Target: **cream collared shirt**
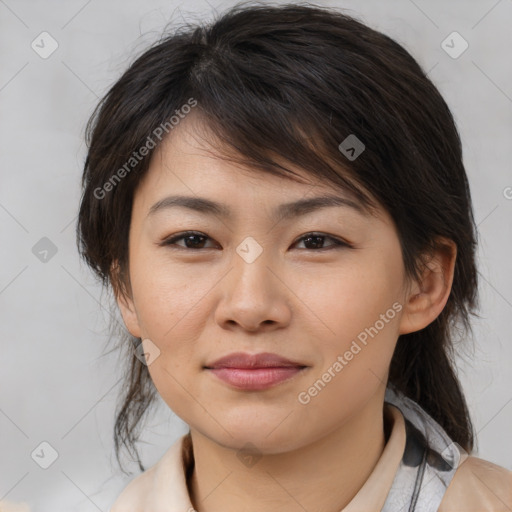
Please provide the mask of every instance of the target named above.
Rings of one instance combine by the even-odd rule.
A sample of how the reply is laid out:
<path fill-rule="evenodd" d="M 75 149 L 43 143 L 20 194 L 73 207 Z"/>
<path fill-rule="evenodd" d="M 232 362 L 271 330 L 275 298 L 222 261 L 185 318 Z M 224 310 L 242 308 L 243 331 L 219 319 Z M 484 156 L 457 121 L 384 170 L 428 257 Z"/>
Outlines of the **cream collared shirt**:
<path fill-rule="evenodd" d="M 340 512 L 378 512 L 382 511 L 403 512 L 512 512 L 512 472 L 494 464 L 472 456 L 457 461 L 457 467 L 450 468 L 441 458 L 434 457 L 439 454 L 429 448 L 418 451 L 418 439 L 433 440 L 431 428 L 441 428 L 427 415 L 428 424 L 422 435 L 407 418 L 412 417 L 409 407 L 424 420 L 426 413 L 407 399 L 398 398 L 394 405 L 385 402 L 384 409 L 391 427 L 391 432 L 382 454 L 369 478 L 347 506 Z M 131 481 L 112 506 L 109 512 L 194 512 L 188 491 L 186 479 L 186 468 L 192 459 L 191 439 L 187 434 L 174 443 L 158 463 Z M 425 453 L 420 462 L 415 462 L 414 453 Z"/>

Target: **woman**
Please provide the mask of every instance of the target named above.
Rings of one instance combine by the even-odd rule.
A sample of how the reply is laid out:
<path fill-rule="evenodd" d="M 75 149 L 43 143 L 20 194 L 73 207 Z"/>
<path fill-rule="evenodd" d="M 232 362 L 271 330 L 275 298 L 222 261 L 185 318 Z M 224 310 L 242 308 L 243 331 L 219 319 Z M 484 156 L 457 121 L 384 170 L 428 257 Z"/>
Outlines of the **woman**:
<path fill-rule="evenodd" d="M 451 360 L 454 328 L 470 328 L 470 317 L 477 305 L 476 231 L 458 132 L 446 103 L 413 58 L 393 40 L 334 10 L 291 4 L 283 7 L 238 5 L 208 26 L 186 26 L 144 53 L 109 91 L 90 122 L 78 231 L 81 254 L 104 283 L 112 287 L 130 338 L 123 343 L 129 364 L 124 399 L 116 421 L 116 454 L 123 444 L 136 455 L 142 473 L 132 481 L 113 504 L 111 512 L 271 510 L 344 511 L 512 510 L 512 472 L 472 456 L 473 431 L 464 396 Z M 137 426 L 157 395 L 191 428 L 146 472 L 134 447 Z"/>

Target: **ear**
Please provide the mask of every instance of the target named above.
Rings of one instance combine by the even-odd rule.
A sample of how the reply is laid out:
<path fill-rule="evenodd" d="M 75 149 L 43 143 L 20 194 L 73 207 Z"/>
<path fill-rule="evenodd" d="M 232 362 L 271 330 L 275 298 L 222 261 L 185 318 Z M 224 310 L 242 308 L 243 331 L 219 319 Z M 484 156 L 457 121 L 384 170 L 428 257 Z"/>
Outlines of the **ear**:
<path fill-rule="evenodd" d="M 126 327 L 132 336 L 139 338 L 141 338 L 141 331 L 133 299 L 130 285 L 124 286 L 123 283 L 123 279 L 120 273 L 120 268 L 117 261 L 111 265 L 111 281 L 113 288 L 115 297 Z"/>
<path fill-rule="evenodd" d="M 445 306 L 450 294 L 453 280 L 457 249 L 456 245 L 453 241 L 443 237 L 438 239 L 435 250 L 428 256 L 420 281 L 414 281 L 405 300 L 404 311 L 401 318 L 399 334 L 406 334 L 420 330 L 426 327 L 436 319 Z"/>

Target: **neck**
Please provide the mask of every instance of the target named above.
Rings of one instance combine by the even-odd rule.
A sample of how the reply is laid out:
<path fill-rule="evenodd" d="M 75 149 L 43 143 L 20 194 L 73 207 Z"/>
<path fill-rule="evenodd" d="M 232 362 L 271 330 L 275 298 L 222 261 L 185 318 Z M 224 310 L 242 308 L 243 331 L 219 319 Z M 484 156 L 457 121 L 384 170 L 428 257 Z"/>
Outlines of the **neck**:
<path fill-rule="evenodd" d="M 197 512 L 236 511 L 296 512 L 300 510 L 315 511 L 340 511 L 351 501 L 368 478 L 381 455 L 385 445 L 383 417 L 383 397 L 378 395 L 367 404 L 359 413 L 341 426 L 313 443 L 286 453 L 265 455 L 252 467 L 244 467 L 236 457 L 237 450 L 221 446 L 195 430 L 191 430 L 195 464 L 189 485 L 192 502 Z"/>

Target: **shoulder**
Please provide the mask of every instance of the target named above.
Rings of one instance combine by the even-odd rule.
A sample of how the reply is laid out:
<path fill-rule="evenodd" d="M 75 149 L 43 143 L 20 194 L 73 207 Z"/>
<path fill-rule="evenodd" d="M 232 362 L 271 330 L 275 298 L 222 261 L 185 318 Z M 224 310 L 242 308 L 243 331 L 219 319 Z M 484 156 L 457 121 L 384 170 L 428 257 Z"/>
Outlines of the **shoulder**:
<path fill-rule="evenodd" d="M 125 487 L 108 512 L 141 512 L 145 511 L 154 512 L 165 508 L 172 509 L 172 503 L 177 504 L 176 509 L 187 503 L 188 495 L 184 463 L 188 460 L 185 456 L 191 448 L 188 434 L 177 440 L 164 454 L 159 461 L 142 473 L 137 476 Z"/>
<path fill-rule="evenodd" d="M 0 512 L 30 512 L 30 509 L 27 503 L 17 503 L 4 501 L 0 501 Z"/>
<path fill-rule="evenodd" d="M 482 459 L 470 456 L 458 468 L 445 494 L 438 512 L 510 512 L 512 508 L 512 471 Z"/>
<path fill-rule="evenodd" d="M 124 489 L 120 494 L 113 505 L 108 512 L 133 512 L 144 509 L 145 500 L 151 491 L 153 483 L 156 466 L 153 466 L 134 478 Z"/>

